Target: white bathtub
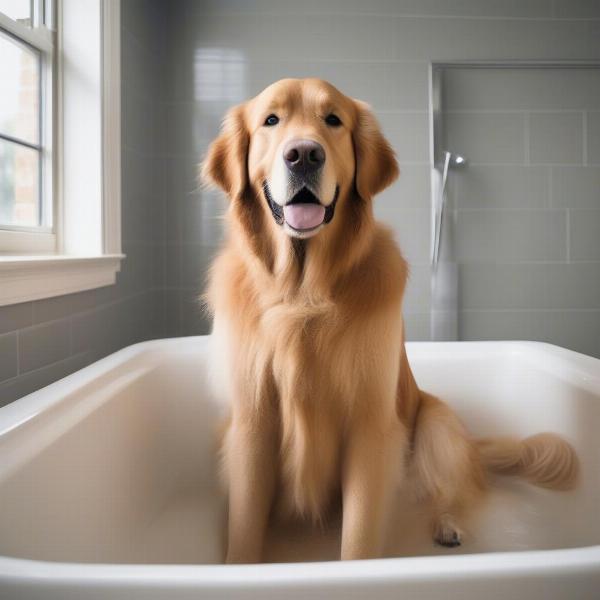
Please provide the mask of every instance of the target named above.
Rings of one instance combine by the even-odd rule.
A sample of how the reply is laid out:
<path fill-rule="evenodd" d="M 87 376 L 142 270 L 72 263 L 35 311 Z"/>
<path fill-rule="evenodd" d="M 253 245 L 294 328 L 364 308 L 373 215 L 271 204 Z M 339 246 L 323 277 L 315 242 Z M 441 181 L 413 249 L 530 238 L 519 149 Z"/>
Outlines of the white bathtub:
<path fill-rule="evenodd" d="M 275 564 L 231 566 L 217 564 L 223 555 L 224 501 L 217 491 L 211 430 L 221 409 L 206 392 L 208 337 L 157 340 L 128 347 L 0 410 L 0 598 L 62 599 L 111 598 L 365 598 L 483 598 L 487 600 L 517 598 L 600 598 L 600 361 L 545 344 L 523 342 L 441 343 L 408 343 L 409 358 L 420 386 L 447 399 L 476 435 L 516 433 L 522 436 L 543 430 L 559 431 L 575 444 L 582 461 L 582 484 L 575 492 L 548 492 L 511 479 L 499 479 L 483 510 L 470 522 L 466 544 L 455 550 L 433 547 L 420 508 L 398 502 L 398 512 L 389 531 L 388 559 L 329 563 L 337 554 L 338 539 L 335 524 L 321 534 L 292 528 L 270 532 L 267 555 Z"/>

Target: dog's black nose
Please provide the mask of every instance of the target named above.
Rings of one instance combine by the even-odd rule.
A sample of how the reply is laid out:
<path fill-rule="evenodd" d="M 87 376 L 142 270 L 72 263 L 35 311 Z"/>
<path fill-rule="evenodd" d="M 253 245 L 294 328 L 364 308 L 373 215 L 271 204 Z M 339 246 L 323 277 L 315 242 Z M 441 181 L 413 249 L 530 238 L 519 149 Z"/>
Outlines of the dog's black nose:
<path fill-rule="evenodd" d="M 296 175 L 307 175 L 315 172 L 323 166 L 326 156 L 323 147 L 317 142 L 310 140 L 302 140 L 296 139 L 287 143 L 283 151 L 283 158 L 289 170 Z"/>

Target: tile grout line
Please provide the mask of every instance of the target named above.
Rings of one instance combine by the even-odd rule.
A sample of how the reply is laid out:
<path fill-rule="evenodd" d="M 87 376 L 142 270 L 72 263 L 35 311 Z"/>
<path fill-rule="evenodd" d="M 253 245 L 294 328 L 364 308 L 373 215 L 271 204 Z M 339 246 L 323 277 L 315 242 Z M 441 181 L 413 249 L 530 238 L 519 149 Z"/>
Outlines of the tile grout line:
<path fill-rule="evenodd" d="M 20 330 L 16 330 L 16 355 L 17 369 L 17 373 L 16 377 L 17 377 L 21 374 L 20 361 Z"/>
<path fill-rule="evenodd" d="M 583 159 L 583 166 L 588 166 L 588 148 L 587 150 L 588 144 L 588 111 L 584 110 L 582 114 L 583 116 L 583 136 L 582 134 L 583 151 L 582 155 Z"/>
<path fill-rule="evenodd" d="M 570 242 L 570 209 L 566 209 L 566 259 L 567 263 L 571 263 Z"/>
<path fill-rule="evenodd" d="M 490 213 L 490 214 L 504 212 L 502 213 L 515 212 L 521 213 L 530 212 L 538 212 L 547 213 L 551 211 L 557 212 L 558 210 L 560 212 L 565 208 L 560 206 L 555 207 L 537 206 L 530 207 L 528 206 L 512 206 L 495 207 L 467 207 L 455 209 L 460 213 L 473 213 L 475 212 Z M 411 211 L 421 211 L 426 212 L 426 209 L 422 208 L 417 208 L 415 209 L 403 209 L 398 211 L 399 214 Z M 590 211 L 595 209 L 586 209 Z"/>
<path fill-rule="evenodd" d="M 551 209 L 554 208 L 554 201 L 553 180 L 554 180 L 552 168 L 553 167 L 549 166 L 547 168 L 548 197 L 548 202 L 547 209 Z"/>
<path fill-rule="evenodd" d="M 458 312 L 487 313 L 485 312 L 505 313 L 547 313 L 549 314 L 561 312 L 572 313 L 584 313 L 582 314 L 596 313 L 600 314 L 600 308 L 571 308 L 567 307 L 559 308 L 541 308 L 537 307 L 515 308 L 497 308 L 460 308 Z"/>
<path fill-rule="evenodd" d="M 364 17 L 369 18 L 385 18 L 401 20 L 458 20 L 471 21 L 475 20 L 488 21 L 536 21 L 559 22 L 577 22 L 598 21 L 600 17 L 553 16 L 552 13 L 541 15 L 493 15 L 471 14 L 428 13 L 410 12 L 402 13 L 386 11 L 359 11 L 354 10 L 347 12 L 346 16 L 358 18 Z M 208 11 L 200 10 L 189 15 L 190 19 L 201 17 L 217 17 L 223 19 L 232 18 L 246 18 L 251 15 L 262 17 L 272 17 L 273 13 L 266 10 L 262 10 L 249 12 L 245 11 L 226 10 L 222 11 L 216 10 Z M 285 17 L 336 17 L 340 13 L 334 12 L 310 10 L 306 12 L 300 11 L 292 11 L 280 14 Z"/>
<path fill-rule="evenodd" d="M 531 147 L 530 138 L 530 120 L 531 114 L 528 110 L 524 115 L 524 161 L 526 167 L 531 167 L 530 156 L 531 152 L 530 145 Z"/>
<path fill-rule="evenodd" d="M 72 315 L 69 315 L 69 356 L 73 356 L 73 322 L 74 314 L 70 314 Z"/>
<path fill-rule="evenodd" d="M 490 264 L 498 264 L 504 266 L 538 265 L 598 265 L 600 260 L 592 259 L 587 259 L 575 260 L 568 262 L 565 260 L 558 259 L 546 260 L 533 260 L 529 259 L 523 260 L 506 260 L 496 263 L 490 263 L 489 260 L 467 260 L 463 259 L 460 266 L 474 266 L 489 267 Z M 422 267 L 426 263 L 420 263 Z"/>
<path fill-rule="evenodd" d="M 525 165 L 521 162 L 474 162 L 469 162 L 469 166 L 482 167 L 487 167 L 491 168 L 498 167 L 523 167 L 527 166 L 534 167 L 541 167 L 545 166 L 552 167 L 581 167 L 582 165 L 578 162 L 533 162 L 529 165 Z M 412 163 L 411 166 L 423 166 L 425 163 Z"/>
<path fill-rule="evenodd" d="M 445 114 L 475 114 L 479 115 L 496 114 L 500 115 L 509 114 L 529 114 L 533 113 L 546 115 L 549 114 L 580 114 L 583 110 L 579 108 L 531 108 L 496 108 L 486 109 L 482 108 L 448 109 L 443 110 Z M 399 109 L 387 109 L 388 112 L 424 112 L 419 110 Z M 385 112 L 376 108 L 376 112 Z"/>

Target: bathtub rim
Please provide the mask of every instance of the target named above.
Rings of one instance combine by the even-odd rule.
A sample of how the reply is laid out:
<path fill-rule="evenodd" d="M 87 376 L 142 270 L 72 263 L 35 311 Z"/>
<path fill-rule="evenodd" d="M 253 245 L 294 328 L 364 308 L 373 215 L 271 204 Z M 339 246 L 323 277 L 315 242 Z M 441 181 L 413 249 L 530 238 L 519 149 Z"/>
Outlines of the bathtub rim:
<path fill-rule="evenodd" d="M 477 553 L 452 556 L 420 556 L 347 561 L 325 561 L 236 565 L 214 564 L 195 565 L 183 564 L 151 564 L 71 563 L 0 557 L 0 590 L 3 585 L 35 584 L 110 587 L 118 585 L 134 588 L 143 588 L 164 585 L 200 588 L 257 590 L 275 585 L 282 588 L 290 586 L 315 587 L 321 585 L 349 584 L 372 585 L 379 583 L 433 583 L 473 581 L 492 578 L 499 580 L 507 579 L 556 577 L 562 575 L 583 577 L 590 576 L 600 581 L 600 545 L 585 547 L 532 551 Z"/>
<path fill-rule="evenodd" d="M 354 581 L 358 584 L 374 584 L 382 581 L 399 582 L 465 581 L 494 576 L 498 578 L 535 577 L 564 574 L 600 577 L 600 545 L 569 548 L 464 554 L 453 556 L 420 556 L 351 561 L 328 561 L 261 564 L 257 565 L 84 563 L 35 560 L 0 555 L 0 589 L 6 584 L 95 585 L 109 587 L 120 584 L 130 587 L 142 588 L 159 585 L 190 585 L 198 588 L 213 586 L 220 589 L 258 589 L 267 584 L 314 586 Z M 0 437 L 12 432 L 31 419 L 43 418 L 44 412 L 87 384 L 141 357 L 159 358 L 161 350 L 188 352 L 200 343 L 207 351 L 210 336 L 190 336 L 151 340 L 127 346 L 65 377 L 0 408 Z M 481 358 L 482 352 L 500 357 L 524 358 L 544 370 L 551 370 L 554 377 L 569 375 L 568 380 L 600 396 L 600 360 L 544 342 L 520 341 L 460 341 L 456 342 L 406 342 L 409 359 L 435 355 L 436 350 L 444 356 L 460 347 L 474 358 Z M 557 366 L 562 370 L 559 374 L 554 370 Z"/>

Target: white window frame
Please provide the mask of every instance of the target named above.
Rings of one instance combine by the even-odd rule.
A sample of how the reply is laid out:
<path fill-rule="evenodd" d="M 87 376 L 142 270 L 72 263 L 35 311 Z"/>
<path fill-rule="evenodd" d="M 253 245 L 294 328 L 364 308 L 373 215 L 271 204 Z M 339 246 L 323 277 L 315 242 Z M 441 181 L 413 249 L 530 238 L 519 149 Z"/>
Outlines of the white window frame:
<path fill-rule="evenodd" d="M 121 251 L 121 161 L 120 42 L 120 0 L 55 0 L 58 35 L 54 62 L 55 90 L 54 129 L 53 144 L 46 146 L 53 155 L 54 199 L 53 240 L 45 246 L 37 232 L 1 231 L 13 235 L 14 241 L 10 252 L 0 250 L 0 306 L 66 294 L 114 284 L 124 256 Z M 25 39 L 20 24 L 0 16 L 0 23 L 6 30 L 19 25 L 18 36 Z M 50 36 L 50 32 L 31 30 L 26 33 Z M 81 72 L 87 76 L 83 85 L 80 76 Z"/>

